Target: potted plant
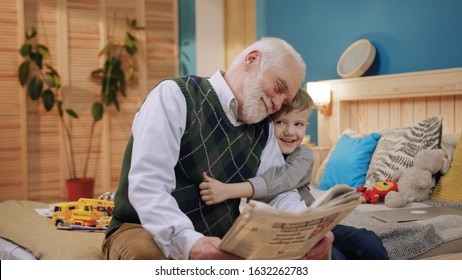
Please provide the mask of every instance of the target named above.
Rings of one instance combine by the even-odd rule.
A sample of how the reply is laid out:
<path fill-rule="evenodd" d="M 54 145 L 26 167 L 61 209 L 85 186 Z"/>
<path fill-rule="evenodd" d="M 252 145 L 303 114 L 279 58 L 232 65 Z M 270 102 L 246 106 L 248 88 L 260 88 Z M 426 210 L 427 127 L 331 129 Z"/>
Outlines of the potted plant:
<path fill-rule="evenodd" d="M 90 134 L 82 176 L 80 178 L 76 173 L 71 131 L 68 125 L 64 119 L 65 113 L 72 118 L 79 118 L 74 110 L 64 107 L 61 97 L 61 80 L 57 70 L 50 63 L 46 63 L 50 58 L 49 50 L 45 45 L 36 43 L 35 38 L 37 33 L 35 28 L 31 28 L 25 33 L 26 41 L 19 50 L 24 60 L 19 67 L 18 77 L 21 85 L 26 88 L 28 96 L 34 101 L 41 102 L 47 111 L 51 111 L 56 105 L 65 136 L 66 161 L 69 168 L 70 177 L 66 181 L 68 192 L 68 200 L 72 201 L 82 197 L 93 197 L 94 178 L 87 177 L 87 173 L 92 142 L 96 124 L 103 118 L 106 107 L 114 104 L 118 112 L 120 108 L 118 95 L 126 96 L 127 85 L 131 84 L 134 78 L 135 70 L 135 62 L 134 57 L 138 55 L 138 40 L 131 31 L 145 29 L 138 26 L 136 20 L 127 20 L 128 28 L 124 44 L 111 41 L 100 51 L 99 56 L 105 55 L 104 67 L 92 71 L 91 77 L 101 83 L 101 99 L 92 105 L 92 123 L 90 127 Z"/>
<path fill-rule="evenodd" d="M 64 134 L 64 148 L 66 152 L 66 160 L 69 173 L 71 178 L 77 178 L 71 132 L 69 125 L 64 118 L 64 113 L 73 118 L 78 118 L 77 112 L 70 108 L 65 108 L 62 101 L 61 88 L 61 79 L 59 73 L 51 64 L 51 57 L 47 46 L 36 42 L 36 38 L 37 32 L 35 28 L 31 27 L 25 32 L 25 42 L 20 49 L 20 53 L 23 58 L 23 62 L 19 65 L 18 76 L 21 86 L 26 87 L 27 96 L 34 101 L 41 102 L 46 111 L 50 111 L 56 106 Z"/>

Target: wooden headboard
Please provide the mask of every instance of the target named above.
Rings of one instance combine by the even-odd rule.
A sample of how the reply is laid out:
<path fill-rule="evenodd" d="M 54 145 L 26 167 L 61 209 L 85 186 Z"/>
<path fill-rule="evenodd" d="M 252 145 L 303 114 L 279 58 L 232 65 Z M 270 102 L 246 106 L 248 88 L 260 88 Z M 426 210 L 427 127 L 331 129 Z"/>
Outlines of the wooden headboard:
<path fill-rule="evenodd" d="M 364 77 L 348 79 L 329 80 L 331 85 L 333 104 L 331 117 L 318 114 L 318 146 L 332 146 L 347 127 L 363 133 L 378 131 L 385 128 L 404 127 L 436 115 L 443 115 L 443 133 L 453 133 L 462 131 L 462 68 L 452 68 L 448 69 Z"/>

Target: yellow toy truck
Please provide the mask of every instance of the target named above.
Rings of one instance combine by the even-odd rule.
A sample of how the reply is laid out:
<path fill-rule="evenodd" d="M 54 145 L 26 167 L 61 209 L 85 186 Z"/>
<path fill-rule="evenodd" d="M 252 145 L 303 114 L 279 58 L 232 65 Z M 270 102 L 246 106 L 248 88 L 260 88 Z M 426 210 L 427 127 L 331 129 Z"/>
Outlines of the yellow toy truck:
<path fill-rule="evenodd" d="M 93 227 L 102 227 L 107 226 L 110 220 L 109 218 L 114 206 L 114 201 L 95 199 L 81 198 L 77 201 L 69 202 L 63 202 L 54 204 L 51 222 L 53 225 L 59 227 L 65 224 L 70 224 Z"/>

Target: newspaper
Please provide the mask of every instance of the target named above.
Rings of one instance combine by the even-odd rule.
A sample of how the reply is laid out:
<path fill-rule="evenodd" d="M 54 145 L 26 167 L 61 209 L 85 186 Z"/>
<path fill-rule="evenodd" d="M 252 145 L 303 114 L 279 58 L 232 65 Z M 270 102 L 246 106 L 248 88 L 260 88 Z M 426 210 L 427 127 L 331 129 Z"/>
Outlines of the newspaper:
<path fill-rule="evenodd" d="M 220 249 L 242 257 L 246 259 L 297 259 L 303 256 L 323 238 L 325 234 L 329 231 L 353 210 L 360 202 L 359 195 L 354 188 L 343 185 L 336 185 L 325 193 L 303 212 L 292 213 L 277 209 L 265 203 L 253 200 L 249 201 L 232 227 L 223 238 L 219 248 Z"/>

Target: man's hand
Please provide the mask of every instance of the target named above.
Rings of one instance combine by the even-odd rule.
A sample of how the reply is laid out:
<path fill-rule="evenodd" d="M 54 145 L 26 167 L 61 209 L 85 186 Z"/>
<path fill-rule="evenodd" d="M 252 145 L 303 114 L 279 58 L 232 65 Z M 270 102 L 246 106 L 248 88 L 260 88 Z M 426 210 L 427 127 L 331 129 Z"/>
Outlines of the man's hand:
<path fill-rule="evenodd" d="M 242 258 L 229 253 L 227 253 L 218 249 L 221 239 L 217 237 L 203 237 L 198 239 L 191 249 L 189 256 L 189 260 L 237 260 Z"/>
<path fill-rule="evenodd" d="M 319 241 L 317 245 L 310 250 L 306 255 L 300 258 L 300 259 L 305 260 L 313 260 L 330 259 L 331 252 L 332 248 L 332 244 L 334 240 L 334 236 L 332 232 L 330 231 L 329 231 L 324 238 Z"/>
<path fill-rule="evenodd" d="M 190 260 L 238 260 L 242 258 L 226 252 L 219 250 L 218 247 L 221 241 L 219 237 L 202 237 L 195 243 L 191 249 L 189 257 Z M 304 256 L 299 259 L 304 260 L 312 260 L 329 259 L 332 248 L 332 244 L 334 239 L 333 233 L 329 231 L 323 239 Z"/>

